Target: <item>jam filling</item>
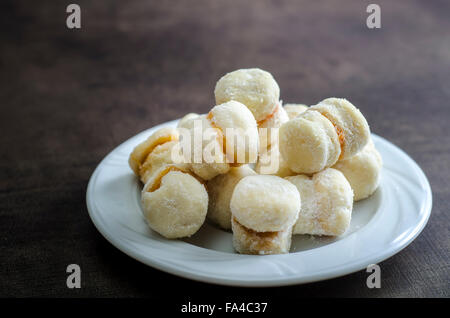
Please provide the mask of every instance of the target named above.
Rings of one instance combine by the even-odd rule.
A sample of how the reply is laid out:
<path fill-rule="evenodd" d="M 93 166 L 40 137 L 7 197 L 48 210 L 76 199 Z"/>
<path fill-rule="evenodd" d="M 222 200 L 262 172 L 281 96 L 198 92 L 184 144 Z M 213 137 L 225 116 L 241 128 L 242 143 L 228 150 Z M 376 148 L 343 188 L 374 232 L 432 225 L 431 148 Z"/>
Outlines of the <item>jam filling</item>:
<path fill-rule="evenodd" d="M 332 124 L 333 125 L 338 136 L 338 139 L 340 146 L 341 153 L 340 154 L 339 159 L 342 159 L 343 154 L 343 150 L 345 143 L 345 134 L 343 129 L 335 124 L 326 114 L 322 113 L 321 114 L 329 120 Z"/>
<path fill-rule="evenodd" d="M 265 118 L 257 122 L 258 127 L 259 126 L 261 125 L 273 117 L 277 112 L 281 106 L 280 107 L 280 103 L 277 103 L 277 104 L 272 113 L 270 114 Z"/>

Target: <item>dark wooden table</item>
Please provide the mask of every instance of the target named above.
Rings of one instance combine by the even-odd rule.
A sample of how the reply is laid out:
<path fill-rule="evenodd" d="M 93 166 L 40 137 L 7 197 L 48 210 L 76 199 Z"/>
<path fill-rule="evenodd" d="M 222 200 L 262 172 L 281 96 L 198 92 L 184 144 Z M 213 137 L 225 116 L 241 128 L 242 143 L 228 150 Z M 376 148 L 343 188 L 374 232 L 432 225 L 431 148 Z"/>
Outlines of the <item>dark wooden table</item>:
<path fill-rule="evenodd" d="M 82 29 L 73 31 L 66 27 L 66 3 L 62 1 L 14 1 L 1 3 L 0 90 L 0 145 L 0 296 L 159 296 L 171 293 L 205 295 L 265 295 L 371 297 L 450 297 L 449 217 L 450 199 L 450 1 L 376 1 L 381 7 L 382 28 L 371 30 L 366 27 L 368 1 L 148 1 L 76 1 L 82 9 Z M 90 175 L 103 157 L 124 140 L 151 126 L 180 117 L 187 112 L 205 112 L 214 104 L 213 89 L 218 78 L 226 72 L 239 68 L 256 66 L 271 71 L 280 85 L 283 101 L 312 104 L 330 96 L 346 97 L 359 107 L 366 116 L 373 131 L 398 145 L 414 158 L 429 178 L 433 192 L 433 210 L 428 224 L 420 236 L 400 253 L 381 263 L 382 289 L 367 289 L 365 271 L 323 282 L 282 288 L 251 289 L 222 287 L 187 280 L 155 270 L 128 257 L 107 242 L 90 222 L 85 201 L 85 192 Z M 66 288 L 66 265 L 78 263 L 82 270 L 82 289 L 73 290 Z"/>

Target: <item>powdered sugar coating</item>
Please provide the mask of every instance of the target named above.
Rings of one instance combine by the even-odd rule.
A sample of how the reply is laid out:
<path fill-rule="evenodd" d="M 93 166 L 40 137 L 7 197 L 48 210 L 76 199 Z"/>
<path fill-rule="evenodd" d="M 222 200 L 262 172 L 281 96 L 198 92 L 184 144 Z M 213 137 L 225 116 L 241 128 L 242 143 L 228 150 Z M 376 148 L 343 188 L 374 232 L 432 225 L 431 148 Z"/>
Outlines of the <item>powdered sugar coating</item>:
<path fill-rule="evenodd" d="M 308 106 L 304 104 L 299 104 L 287 103 L 289 104 L 285 104 L 283 107 L 287 114 L 290 120 L 297 117 L 302 113 L 308 109 Z"/>
<path fill-rule="evenodd" d="M 163 144 L 156 146 L 153 150 L 147 157 L 144 162 L 141 166 L 139 171 L 140 179 L 144 184 L 150 179 L 154 172 L 164 165 L 173 163 L 172 156 L 172 150 L 175 145 L 177 145 L 178 141 L 170 141 Z"/>
<path fill-rule="evenodd" d="M 336 163 L 340 155 L 340 147 L 339 140 L 334 127 L 330 121 L 318 112 L 312 110 L 308 110 L 297 117 L 282 125 L 280 129 L 279 142 L 280 151 L 289 168 L 296 173 L 314 173 L 331 166 Z"/>
<path fill-rule="evenodd" d="M 335 127 L 343 132 L 343 142 L 341 152 L 341 159 L 349 158 L 357 153 L 366 145 L 370 138 L 370 130 L 367 121 L 358 109 L 346 99 L 338 98 L 328 98 L 316 105 L 310 107 L 310 110 L 316 110 L 330 120 Z"/>
<path fill-rule="evenodd" d="M 256 68 L 249 69 L 241 69 L 225 74 L 216 84 L 214 93 L 217 105 L 232 100 L 239 101 L 248 107 L 258 122 L 264 119 L 274 111 L 276 104 L 279 100 L 280 92 L 279 86 L 271 74 L 263 70 Z"/>
<path fill-rule="evenodd" d="M 190 129 L 191 145 L 190 169 L 204 180 L 209 180 L 220 174 L 227 173 L 230 168 L 225 153 L 223 152 L 221 132 L 214 128 L 211 122 L 206 115 L 201 115 L 198 117 L 190 120 L 186 122 L 186 128 Z M 201 121 L 201 129 L 200 133 L 202 138 L 199 140 L 195 140 L 197 134 L 194 130 L 194 121 Z M 209 162 L 206 161 L 204 156 L 206 147 L 211 150 L 211 157 Z M 209 134 L 204 133 L 208 129 Z"/>
<path fill-rule="evenodd" d="M 350 224 L 353 205 L 353 192 L 349 183 L 341 172 L 335 169 L 329 168 L 309 177 L 304 175 L 292 176 L 285 178 L 296 186 L 302 199 L 302 207 L 297 221 L 293 230 L 293 234 L 302 234 L 323 235 L 338 236 L 343 234 L 348 228 Z"/>
<path fill-rule="evenodd" d="M 259 123 L 258 128 L 259 135 L 260 149 L 267 149 L 270 145 L 274 143 L 278 143 L 278 137 L 279 129 L 283 124 L 289 120 L 288 115 L 283 107 L 279 104 L 274 112 L 271 116 L 265 120 Z"/>
<path fill-rule="evenodd" d="M 243 166 L 231 168 L 226 174 L 219 175 L 209 181 L 206 186 L 209 194 L 209 201 L 207 217 L 224 229 L 229 230 L 231 229 L 231 215 L 230 202 L 235 187 L 242 178 L 252 175 L 256 175 L 256 172 L 251 169 L 248 165 L 243 165 Z"/>
<path fill-rule="evenodd" d="M 301 205 L 300 196 L 295 186 L 280 177 L 267 175 L 257 175 L 244 177 L 235 187 L 231 200 L 230 206 L 232 214 L 240 224 L 252 230 L 259 232 L 273 232 L 283 230 L 291 226 L 296 222 Z"/>
<path fill-rule="evenodd" d="M 141 176 L 140 175 L 139 171 L 141 166 L 144 162 L 148 155 L 152 152 L 154 148 L 166 142 L 178 140 L 179 134 L 177 130 L 174 128 L 165 127 L 160 129 L 155 132 L 144 141 L 135 147 L 129 157 L 129 165 L 133 171 L 137 176 Z"/>
<path fill-rule="evenodd" d="M 264 174 L 275 175 L 283 178 L 289 176 L 296 174 L 288 167 L 286 160 L 284 160 L 280 153 L 279 148 L 279 143 L 270 145 L 269 149 L 259 154 L 258 160 L 254 167 L 255 171 L 259 174 Z"/>
<path fill-rule="evenodd" d="M 178 125 L 177 123 L 177 128 L 189 128 L 190 126 L 190 121 L 199 117 L 200 115 L 196 113 L 189 113 L 187 114 L 179 120 Z"/>
<path fill-rule="evenodd" d="M 375 147 L 372 140 L 370 139 L 367 145 L 359 152 L 355 155 L 349 158 L 342 160 L 340 160 L 332 167 L 341 171 L 349 182 L 354 192 L 354 201 L 358 201 L 366 198 L 373 194 L 379 185 L 380 181 L 382 162 L 381 156 Z"/>
<path fill-rule="evenodd" d="M 230 160 L 236 158 L 237 154 L 241 154 L 246 157 L 241 157 L 245 162 L 249 162 L 252 157 L 256 162 L 258 147 L 258 135 L 257 124 L 252 114 L 244 104 L 236 101 L 230 101 L 225 103 L 218 105 L 211 109 L 210 114 L 210 120 L 214 126 L 220 128 L 225 138 L 227 156 Z M 240 138 L 242 143 L 237 142 L 238 138 Z"/>
<path fill-rule="evenodd" d="M 204 222 L 207 213 L 208 201 L 208 195 L 204 186 L 196 178 L 189 174 L 182 171 L 170 171 L 159 180 L 156 172 L 145 186 L 142 192 L 142 204 L 144 215 L 149 226 L 154 230 L 163 236 L 171 239 L 191 236 L 199 229 Z M 160 184 L 154 191 L 155 182 L 160 182 Z M 160 169 L 161 173 L 165 168 L 164 167 Z"/>

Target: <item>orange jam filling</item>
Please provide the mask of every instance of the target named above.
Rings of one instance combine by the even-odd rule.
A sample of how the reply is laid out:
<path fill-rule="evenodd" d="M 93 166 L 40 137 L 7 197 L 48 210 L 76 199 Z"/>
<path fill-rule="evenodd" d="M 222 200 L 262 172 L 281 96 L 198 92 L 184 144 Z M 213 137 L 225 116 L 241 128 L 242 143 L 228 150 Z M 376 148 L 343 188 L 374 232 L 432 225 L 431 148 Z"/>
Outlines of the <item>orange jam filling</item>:
<path fill-rule="evenodd" d="M 244 231 L 246 236 L 251 238 L 249 239 L 252 240 L 258 240 L 251 245 L 253 245 L 252 249 L 261 250 L 269 250 L 273 247 L 273 243 L 272 242 L 277 236 L 279 232 L 258 232 L 248 228 L 244 226 L 240 223 L 233 217 L 234 222 L 236 222 L 243 230 Z"/>
<path fill-rule="evenodd" d="M 145 162 L 150 154 L 152 153 L 155 148 L 159 146 L 168 142 L 174 141 L 178 141 L 178 137 L 175 135 L 170 134 L 168 135 L 162 136 L 157 139 L 146 151 L 143 157 L 144 159 L 139 165 L 139 170 Z"/>
<path fill-rule="evenodd" d="M 155 141 L 147 150 L 144 156 L 144 160 L 139 163 L 138 171 L 139 173 L 139 177 L 143 177 L 147 171 L 151 168 L 150 164 L 145 165 L 149 157 L 152 153 L 157 147 L 166 143 L 174 141 L 178 141 L 178 137 L 174 135 L 171 134 L 169 135 L 162 136 Z"/>
<path fill-rule="evenodd" d="M 344 130 L 340 127 L 335 124 L 326 114 L 320 113 L 329 120 L 332 124 L 333 125 L 338 136 L 338 140 L 340 145 L 341 152 L 339 158 L 340 159 L 342 159 L 343 154 L 343 150 L 345 142 L 345 137 Z"/>
<path fill-rule="evenodd" d="M 272 113 L 270 114 L 265 118 L 257 122 L 258 127 L 259 126 L 261 125 L 270 119 L 274 116 L 281 106 L 280 107 L 280 103 L 277 103 L 277 104 Z"/>
<path fill-rule="evenodd" d="M 234 218 L 234 220 L 237 224 L 243 228 L 248 235 L 252 235 L 257 236 L 260 238 L 266 238 L 271 239 L 278 235 L 278 232 L 273 231 L 271 232 L 258 232 L 246 227 L 240 223 L 238 222 L 236 218 Z"/>
<path fill-rule="evenodd" d="M 170 172 L 173 171 L 175 171 L 186 172 L 174 166 L 167 166 L 159 175 L 154 181 L 154 182 L 150 188 L 149 187 L 148 192 L 152 192 L 160 188 L 161 184 L 162 178 Z"/>
<path fill-rule="evenodd" d="M 343 154 L 344 140 L 345 142 L 344 133 L 343 129 L 333 124 L 334 128 L 335 126 L 336 133 L 337 133 L 340 146 L 341 150 L 341 154 L 340 156 L 341 158 Z"/>
<path fill-rule="evenodd" d="M 161 187 L 162 178 L 170 172 L 173 171 L 178 171 L 184 173 L 186 173 L 192 176 L 197 179 L 200 183 L 205 184 L 205 181 L 189 171 L 184 170 L 176 166 L 170 165 L 168 165 L 164 170 L 160 172 L 159 176 L 155 179 L 152 185 L 147 191 L 148 192 L 153 192 L 157 190 Z"/>

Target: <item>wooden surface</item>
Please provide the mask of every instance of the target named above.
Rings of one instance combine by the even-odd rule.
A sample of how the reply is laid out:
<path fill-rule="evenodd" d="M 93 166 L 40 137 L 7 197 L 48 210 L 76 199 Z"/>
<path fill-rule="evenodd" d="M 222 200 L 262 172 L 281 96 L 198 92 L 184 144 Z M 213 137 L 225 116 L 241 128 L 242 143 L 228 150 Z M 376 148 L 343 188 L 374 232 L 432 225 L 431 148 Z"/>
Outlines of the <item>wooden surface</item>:
<path fill-rule="evenodd" d="M 0 120 L 1 133 L 0 172 L 0 296 L 161 296 L 171 293 L 204 295 L 271 295 L 353 297 L 450 297 L 449 217 L 450 199 L 450 1 L 377 1 L 382 10 L 382 29 L 370 30 L 365 26 L 367 1 L 148 1 L 77 1 L 82 10 L 82 30 L 68 30 L 65 25 L 65 1 L 14 1 L 1 3 L 0 90 L 1 103 Z M 346 97 L 361 109 L 369 121 L 372 131 L 395 143 L 415 159 L 429 178 L 433 192 L 433 210 L 428 225 L 417 239 L 400 253 L 381 263 L 382 289 L 370 291 L 365 284 L 367 275 L 364 271 L 328 281 L 284 288 L 252 289 L 229 288 L 185 280 L 148 267 L 123 254 L 105 240 L 90 221 L 85 202 L 85 192 L 90 175 L 103 157 L 124 140 L 151 126 L 180 117 L 187 112 L 205 112 L 214 104 L 213 89 L 218 78 L 226 72 L 243 67 L 258 67 L 271 71 L 280 86 L 283 101 L 312 104 L 331 96 Z M 82 267 L 82 289 L 70 291 L 66 286 L 66 265 L 76 263 Z"/>

